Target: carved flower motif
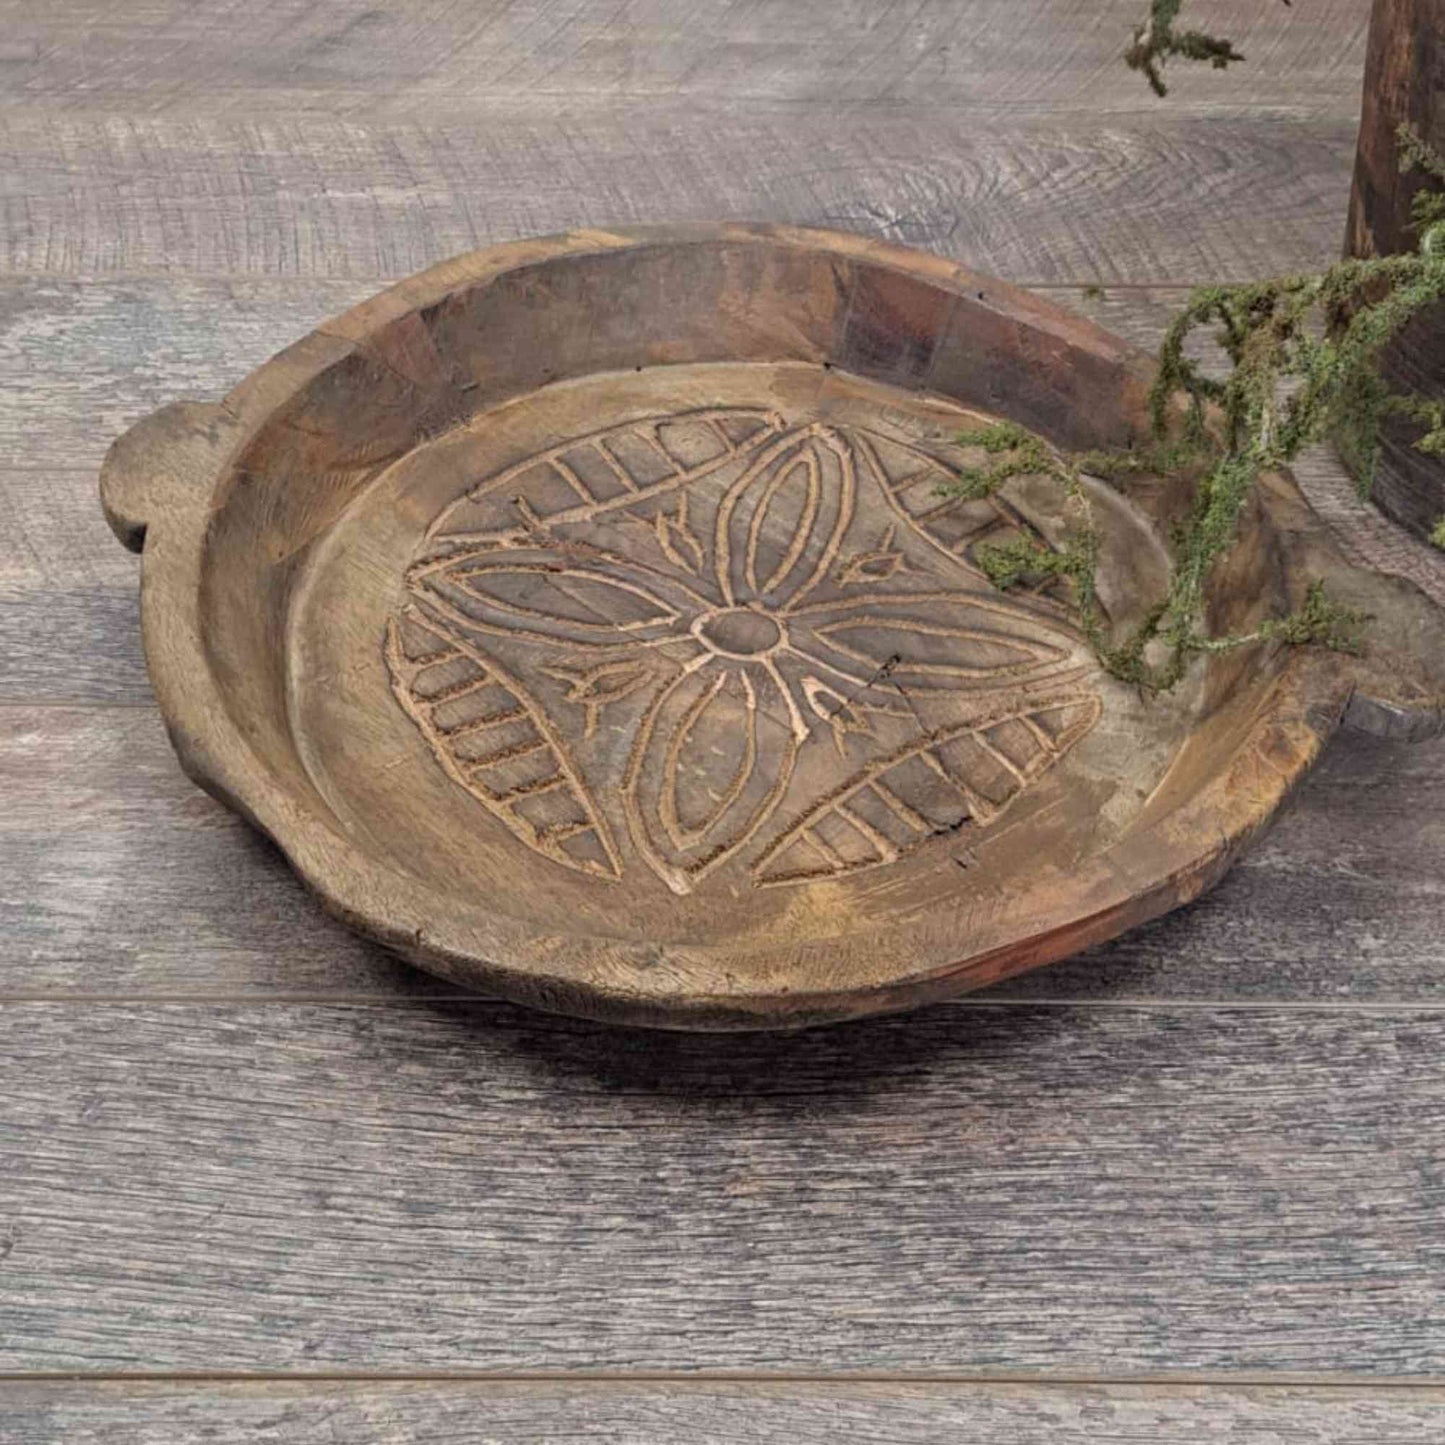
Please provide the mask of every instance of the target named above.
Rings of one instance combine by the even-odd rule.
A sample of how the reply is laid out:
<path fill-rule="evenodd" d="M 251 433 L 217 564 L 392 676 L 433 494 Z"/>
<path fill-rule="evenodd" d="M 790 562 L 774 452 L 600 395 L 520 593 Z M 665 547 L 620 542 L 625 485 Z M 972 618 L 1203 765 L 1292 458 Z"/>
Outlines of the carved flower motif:
<path fill-rule="evenodd" d="M 883 438 L 815 424 L 789 430 L 767 413 L 730 410 L 650 420 L 563 445 L 467 493 L 432 525 L 429 551 L 407 574 L 411 604 L 387 639 L 393 686 L 449 771 L 527 843 L 559 862 L 607 877 L 620 876 L 619 819 L 640 856 L 680 894 L 747 849 L 759 884 L 838 874 L 893 859 L 946 825 L 923 795 L 941 788 L 964 818 L 985 822 L 1094 723 L 1097 698 L 1059 689 L 1083 675 L 1074 638 L 1044 613 L 990 594 L 964 560 L 931 537 L 900 497 L 917 478 L 890 475 Z"/>

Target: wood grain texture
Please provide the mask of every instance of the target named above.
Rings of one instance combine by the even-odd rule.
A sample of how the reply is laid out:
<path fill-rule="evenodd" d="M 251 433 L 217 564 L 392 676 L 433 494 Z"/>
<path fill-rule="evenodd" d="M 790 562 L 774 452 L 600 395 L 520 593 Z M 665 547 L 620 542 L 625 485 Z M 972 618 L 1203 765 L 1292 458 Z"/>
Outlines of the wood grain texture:
<path fill-rule="evenodd" d="M 0 164 L 8 178 L 0 204 L 0 273 L 105 274 L 136 272 L 398 278 L 457 253 L 495 242 L 582 226 L 749 218 L 853 229 L 944 252 L 985 272 L 1024 282 L 1224 280 L 1325 264 L 1338 254 L 1354 142 L 1354 117 L 1266 121 L 1153 112 L 1144 117 L 1017 115 L 1006 118 L 920 107 L 859 108 L 840 115 L 761 102 L 739 105 L 709 98 L 646 104 L 586 99 L 497 103 L 466 118 L 387 122 L 275 110 L 240 119 L 205 108 L 189 116 L 72 113 L 43 108 L 0 108 Z"/>
<path fill-rule="evenodd" d="M 1117 60 L 1140 13 L 1137 0 L 971 0 L 921 6 L 860 0 L 752 0 L 743 4 L 638 0 L 617 13 L 574 0 L 514 0 L 478 8 L 420 0 L 380 8 L 361 0 L 281 0 L 261 10 L 145 3 L 119 7 L 89 0 L 48 9 L 17 0 L 2 4 L 4 101 L 95 109 L 132 107 L 144 113 L 255 111 L 283 106 L 370 115 L 453 112 L 501 97 L 570 99 L 580 95 L 646 99 L 684 96 L 836 106 L 842 96 L 852 107 L 904 102 L 932 107 L 1053 105 L 1083 109 L 1163 110 L 1140 79 Z M 1209 24 L 1234 38 L 1250 60 L 1222 75 L 1181 65 L 1172 75 L 1169 109 L 1353 111 L 1364 47 L 1368 0 L 1320 0 L 1299 15 L 1248 0 L 1212 0 Z"/>
<path fill-rule="evenodd" d="M 10 1445 L 170 1445 L 180 1439 L 251 1445 L 301 1445 L 314 1441 L 427 1441 L 437 1445 L 547 1445 L 584 1441 L 592 1445 L 774 1445 L 782 1440 L 802 1445 L 930 1445 L 1001 1441 L 1019 1445 L 1187 1445 L 1202 1439 L 1238 1445 L 1436 1445 L 1445 1413 L 1441 1393 L 1430 1389 L 1296 1388 L 853 1384 L 618 1384 L 596 1381 L 576 1384 L 213 1384 L 27 1383 L 0 1392 L 0 1424 Z"/>
<path fill-rule="evenodd" d="M 0 998 L 170 996 L 212 997 L 313 995 L 403 1000 L 412 993 L 456 994 L 344 930 L 303 889 L 274 848 L 181 775 L 158 718 L 150 709 L 0 709 L 0 788 L 8 803 L 0 824 L 0 930 L 10 943 Z M 1213 892 L 1189 908 L 1083 956 L 998 988 L 988 997 L 1129 1000 L 1157 998 L 1374 1004 L 1445 1002 L 1445 946 L 1438 926 L 1445 891 L 1445 745 L 1410 746 L 1341 735 L 1273 831 Z"/>
<path fill-rule="evenodd" d="M 218 399 L 258 365 L 324 321 L 367 299 L 386 283 L 381 279 L 345 280 L 232 277 L 206 280 L 179 275 L 165 278 L 7 278 L 0 281 L 0 466 L 8 472 L 39 469 L 96 473 L 110 441 L 145 415 L 180 396 Z M 81 519 L 78 511 L 44 518 L 32 513 L 28 520 L 49 526 L 54 539 L 72 531 Z M 23 479 L 7 477 L 0 504 Z M 15 557 L 0 556 L 0 569 L 15 566 Z"/>
<path fill-rule="evenodd" d="M 1239 1010 L 954 1008 L 789 1036 L 638 1036 L 490 1006 L 431 1003 L 407 1008 L 15 1005 L 0 1013 L 4 1337 L 0 1365 L 5 1371 L 666 1369 L 1039 1371 L 1112 1377 L 1160 1370 L 1438 1376 L 1442 1349 L 1438 1211 L 1445 1138 L 1445 1016 Z"/>
<path fill-rule="evenodd" d="M 0 672 L 0 699 L 47 697 L 148 704 L 151 696 L 141 659 L 136 564 L 117 547 L 96 503 L 95 474 L 113 437 L 178 394 L 221 396 L 255 366 L 303 332 L 375 291 L 376 283 L 176 280 L 105 283 L 52 280 L 20 281 L 0 286 L 0 503 L 0 524 L 8 543 L 0 554 L 0 641 L 8 660 Z"/>
<path fill-rule="evenodd" d="M 0 885 L 0 931 L 17 946 L 5 970 L 5 987 L 21 993 L 62 988 L 84 995 L 135 990 L 192 993 L 351 991 L 400 998 L 417 989 L 436 991 L 420 974 L 335 924 L 301 886 L 273 845 L 198 790 L 181 774 L 157 716 L 145 708 L 81 712 L 0 709 L 0 773 L 11 792 L 0 850 L 12 860 Z M 69 809 L 60 796 L 77 787 Z"/>

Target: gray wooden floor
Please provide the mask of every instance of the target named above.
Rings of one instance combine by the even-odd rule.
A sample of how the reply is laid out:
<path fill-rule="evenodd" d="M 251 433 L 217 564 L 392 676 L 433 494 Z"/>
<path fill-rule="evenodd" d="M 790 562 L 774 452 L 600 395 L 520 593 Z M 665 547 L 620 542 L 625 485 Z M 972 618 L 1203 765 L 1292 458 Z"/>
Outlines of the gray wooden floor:
<path fill-rule="evenodd" d="M 271 352 L 390 279 L 477 244 L 581 224 L 744 216 L 851 227 L 930 248 L 1046 291 L 1146 343 L 1187 285 L 1327 262 L 1342 240 L 1368 0 L 1194 0 L 1251 58 L 1232 72 L 1184 74 L 1162 104 L 1115 57 L 1144 0 L 202 0 L 0 0 L 0 1046 L 0 1437 L 7 1441 L 1019 1441 L 1439 1442 L 1445 1425 L 1445 742 L 1405 748 L 1341 737 L 1272 835 L 1207 900 L 1114 945 L 978 998 L 906 1017 L 786 1038 L 706 1039 L 612 1032 L 461 997 L 341 931 L 302 893 L 273 849 L 182 779 L 150 700 L 137 635 L 136 567 L 101 522 L 93 475 L 112 435 L 174 395 L 217 396 Z M 1338 514 L 1351 511 L 1328 459 L 1313 459 L 1310 486 Z M 1407 563 L 1443 596 L 1445 565 Z M 1360 547 L 1397 545 L 1378 524 Z"/>

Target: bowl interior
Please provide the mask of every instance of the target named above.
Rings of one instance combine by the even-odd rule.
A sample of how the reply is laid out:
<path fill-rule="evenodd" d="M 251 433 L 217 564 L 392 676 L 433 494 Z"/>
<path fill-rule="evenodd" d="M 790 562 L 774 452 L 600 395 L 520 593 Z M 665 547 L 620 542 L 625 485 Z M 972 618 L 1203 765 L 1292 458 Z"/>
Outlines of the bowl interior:
<path fill-rule="evenodd" d="M 939 490 L 979 453 L 959 432 L 1006 415 L 1069 447 L 1123 443 L 1139 433 L 1143 384 L 1134 360 L 1095 330 L 1006 288 L 963 285 L 951 268 L 907 272 L 843 250 L 752 239 L 646 245 L 552 258 L 347 317 L 305 384 L 278 395 L 222 479 L 207 533 L 200 608 L 209 664 L 232 720 L 301 807 L 445 917 L 447 947 L 415 951 L 462 977 L 478 953 L 502 974 L 557 975 L 587 989 L 598 968 L 638 995 L 808 996 L 956 971 L 971 958 L 1026 948 L 1117 871 L 1120 846 L 1189 807 L 1256 722 L 1284 663 L 1258 650 L 1214 661 L 1169 698 L 1149 700 L 1101 673 L 1056 591 L 996 592 L 978 571 L 978 548 L 1023 533 L 1059 540 L 1059 499 L 1030 478 L 973 502 Z M 1143 488 L 1139 505 L 1095 487 L 1108 538 L 1100 592 L 1116 624 L 1136 615 L 1166 578 L 1169 496 Z M 1268 518 L 1257 513 L 1236 555 L 1224 626 L 1279 607 L 1284 589 Z"/>

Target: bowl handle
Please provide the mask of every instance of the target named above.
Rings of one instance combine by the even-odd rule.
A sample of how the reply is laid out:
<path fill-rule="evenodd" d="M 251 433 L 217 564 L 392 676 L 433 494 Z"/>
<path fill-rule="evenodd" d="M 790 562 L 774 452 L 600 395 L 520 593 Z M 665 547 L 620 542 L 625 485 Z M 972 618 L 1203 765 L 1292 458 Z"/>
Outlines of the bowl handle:
<path fill-rule="evenodd" d="M 1353 673 L 1354 689 L 1342 722 L 1351 729 L 1389 740 L 1425 740 L 1445 733 L 1445 611 L 1411 581 L 1395 575 L 1375 572 L 1346 563 L 1323 571 L 1330 596 L 1369 615 L 1362 654 L 1345 660 Z"/>
<path fill-rule="evenodd" d="M 218 464 L 238 428 L 234 415 L 221 404 L 178 400 L 147 416 L 119 437 L 110 447 L 100 470 L 100 500 L 111 528 L 126 547 L 139 553 L 143 548 L 148 526 L 169 514 L 205 501 Z"/>

